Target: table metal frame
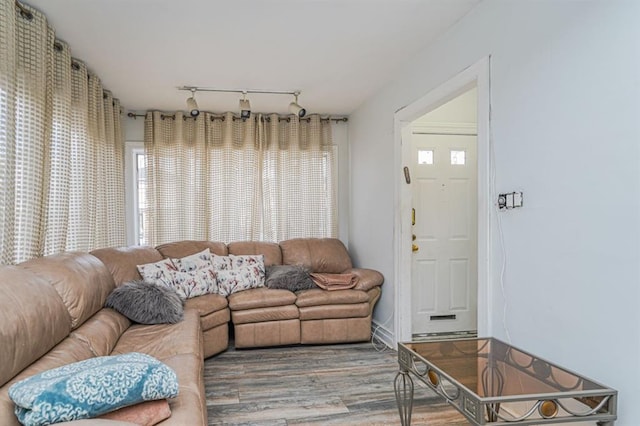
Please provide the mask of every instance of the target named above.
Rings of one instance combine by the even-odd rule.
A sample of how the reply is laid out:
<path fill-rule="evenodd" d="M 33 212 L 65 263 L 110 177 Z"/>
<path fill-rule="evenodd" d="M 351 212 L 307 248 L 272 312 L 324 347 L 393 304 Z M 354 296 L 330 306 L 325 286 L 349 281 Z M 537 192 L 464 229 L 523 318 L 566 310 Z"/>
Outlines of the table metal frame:
<path fill-rule="evenodd" d="M 493 338 L 485 339 L 473 339 L 460 339 L 460 341 L 494 341 L 504 345 L 508 348 L 504 357 L 500 361 L 532 377 L 540 378 L 532 369 L 537 365 L 548 365 L 570 373 L 579 378 L 575 386 L 551 393 L 537 394 L 526 394 L 490 397 L 482 397 L 454 379 L 448 372 L 439 368 L 423 356 L 412 350 L 403 343 L 398 343 L 398 353 L 399 371 L 393 384 L 402 426 L 407 426 L 411 424 L 414 390 L 413 375 L 442 397 L 474 425 L 532 425 L 586 421 L 595 421 L 600 426 L 613 426 L 617 416 L 617 391 L 592 381 L 524 351 Z M 487 359 L 487 364 L 482 373 L 482 383 L 495 387 L 491 390 L 484 388 L 485 394 L 500 395 L 505 380 L 496 364 L 495 360 Z M 500 405 L 515 402 L 526 402 L 533 405 L 527 412 L 516 417 L 500 410 Z M 512 350 L 531 357 L 531 362 L 527 365 L 521 365 L 511 356 Z M 584 403 L 585 410 L 577 410 L 566 405 L 568 399 L 576 399 Z M 588 380 L 602 389 L 579 390 L 583 380 Z M 557 387 L 559 383 L 549 383 Z M 478 356 L 483 357 L 478 349 Z"/>

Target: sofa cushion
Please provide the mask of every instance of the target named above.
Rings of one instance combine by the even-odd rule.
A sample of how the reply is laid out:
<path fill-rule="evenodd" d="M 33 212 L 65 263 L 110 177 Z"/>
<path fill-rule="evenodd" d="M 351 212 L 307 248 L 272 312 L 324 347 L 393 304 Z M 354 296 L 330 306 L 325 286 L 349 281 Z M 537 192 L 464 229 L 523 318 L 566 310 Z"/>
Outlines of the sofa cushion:
<path fill-rule="evenodd" d="M 136 425 L 147 426 L 152 426 L 172 416 L 169 404 L 166 399 L 158 400 L 148 401 L 126 407 L 102 415 L 98 418 L 119 421 L 129 422 Z"/>
<path fill-rule="evenodd" d="M 295 304 L 296 296 L 294 293 L 287 290 L 275 289 L 259 288 L 257 289 L 253 289 L 233 294 L 228 297 L 229 308 L 233 311 L 240 310 L 289 305 Z"/>
<path fill-rule="evenodd" d="M 240 242 L 233 242 L 228 244 L 228 250 L 229 254 L 238 255 L 255 255 L 259 254 L 264 255 L 264 262 L 265 266 L 276 265 L 282 264 L 282 253 L 280 247 L 277 243 L 267 242 L 245 241 Z"/>
<path fill-rule="evenodd" d="M 160 252 L 151 247 L 141 246 L 134 246 L 130 247 L 110 248 L 98 249 L 90 252 L 106 265 L 114 279 L 116 287 L 127 281 L 137 280 L 142 278 L 136 267 L 137 265 L 157 262 L 163 258 Z"/>
<path fill-rule="evenodd" d="M 138 325 L 133 325 L 125 331 L 117 343 L 112 353 L 119 354 L 130 352 L 142 352 L 162 360 L 178 354 L 194 354 L 202 356 L 200 318 L 196 311 L 189 310 L 184 312 L 184 320 L 176 324 Z"/>
<path fill-rule="evenodd" d="M 9 390 L 9 395 L 16 404 L 16 415 L 23 424 L 42 425 L 67 420 L 91 418 L 125 406 L 131 405 L 144 401 L 175 397 L 178 393 L 178 383 L 176 375 L 170 368 L 148 355 L 137 353 L 131 353 L 118 356 L 97 357 L 45 371 L 15 384 Z"/>
<path fill-rule="evenodd" d="M 187 241 L 182 241 L 163 244 L 156 247 L 163 257 L 168 258 L 179 258 L 191 255 L 202 251 L 208 248 L 211 253 L 223 256 L 228 254 L 227 247 L 224 243 L 220 242 L 201 241 L 197 241 L 185 240 Z"/>
<path fill-rule="evenodd" d="M 104 264 L 95 257 L 85 253 L 69 252 L 30 260 L 22 263 L 18 266 L 39 275 L 54 287 L 65 305 L 71 317 L 72 330 L 76 328 L 102 308 L 108 295 L 115 287 L 112 275 Z"/>
<path fill-rule="evenodd" d="M 225 309 L 211 313 L 205 316 L 200 316 L 200 321 L 202 330 L 205 331 L 227 323 L 230 321 L 230 313 L 229 309 L 225 308 Z"/>
<path fill-rule="evenodd" d="M 105 307 L 114 309 L 136 323 L 147 324 L 176 323 L 183 319 L 183 304 L 177 292 L 167 287 L 157 285 L 143 281 L 132 281 L 124 284 L 113 291 L 106 300 Z"/>
<path fill-rule="evenodd" d="M 121 314 L 109 308 L 105 308 L 100 310 L 77 329 L 72 332 L 70 336 L 83 342 L 91 351 L 94 356 L 103 356 L 110 355 L 118 340 L 127 328 L 131 325 L 131 321 Z"/>
<path fill-rule="evenodd" d="M 234 311 L 232 313 L 232 319 L 234 324 L 240 324 L 264 322 L 294 319 L 299 318 L 299 313 L 298 308 L 294 305 L 285 305 L 287 306 L 282 306 Z"/>
<path fill-rule="evenodd" d="M 2 328 L 0 332 L 0 385 L 5 383 L 30 364 L 39 358 L 67 336 L 71 329 L 71 319 L 65 306 L 54 288 L 43 279 L 30 272 L 15 266 L 1 266 L 0 271 L 0 323 Z"/>
<path fill-rule="evenodd" d="M 300 307 L 341 304 L 350 304 L 366 302 L 369 300 L 367 293 L 363 291 L 350 289 L 350 290 L 327 291 L 320 289 L 311 289 L 299 293 L 295 304 Z"/>
<path fill-rule="evenodd" d="M 352 262 L 345 246 L 340 240 L 332 238 L 299 238 L 280 242 L 283 259 L 283 264 L 292 265 L 301 265 L 307 267 L 311 272 L 326 273 L 342 273 L 347 270 L 352 268 Z"/>
<path fill-rule="evenodd" d="M 197 311 L 201 317 L 210 314 L 210 313 L 222 310 L 228 307 L 228 303 L 227 298 L 217 294 L 208 294 L 186 300 L 184 306 L 185 309 L 193 309 Z"/>

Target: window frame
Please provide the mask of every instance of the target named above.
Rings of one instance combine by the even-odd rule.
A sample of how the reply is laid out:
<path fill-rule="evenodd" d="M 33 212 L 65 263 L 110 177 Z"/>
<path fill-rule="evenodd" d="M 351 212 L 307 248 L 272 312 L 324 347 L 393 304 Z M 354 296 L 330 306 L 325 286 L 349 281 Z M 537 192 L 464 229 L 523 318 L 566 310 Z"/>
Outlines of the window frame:
<path fill-rule="evenodd" d="M 138 179 L 137 156 L 141 154 L 144 155 L 144 143 L 139 141 L 125 141 L 125 193 L 126 229 L 127 245 L 140 245 L 139 203 L 138 184 Z"/>

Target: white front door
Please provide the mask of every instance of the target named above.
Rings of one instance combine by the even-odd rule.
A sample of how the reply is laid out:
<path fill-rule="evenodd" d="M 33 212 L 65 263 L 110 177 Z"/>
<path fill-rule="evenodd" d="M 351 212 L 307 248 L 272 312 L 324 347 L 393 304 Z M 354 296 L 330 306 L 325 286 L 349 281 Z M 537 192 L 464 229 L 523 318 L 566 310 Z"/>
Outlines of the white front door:
<path fill-rule="evenodd" d="M 415 236 L 412 263 L 412 334 L 441 333 L 477 330 L 477 144 L 475 135 L 446 135 L 412 134 L 411 186 L 415 221 L 412 232 Z"/>

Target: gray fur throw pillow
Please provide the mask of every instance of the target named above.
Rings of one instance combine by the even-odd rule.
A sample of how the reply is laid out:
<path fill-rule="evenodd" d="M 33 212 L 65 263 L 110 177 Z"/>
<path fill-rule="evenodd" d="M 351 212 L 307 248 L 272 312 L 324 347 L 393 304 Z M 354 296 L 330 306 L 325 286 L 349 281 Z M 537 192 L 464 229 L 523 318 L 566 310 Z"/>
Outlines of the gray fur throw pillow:
<path fill-rule="evenodd" d="M 266 279 L 265 284 L 268 288 L 275 289 L 286 289 L 292 291 L 297 291 L 316 288 L 317 287 L 311 278 L 307 269 L 302 266 L 296 265 L 274 265 L 266 268 Z"/>
<path fill-rule="evenodd" d="M 115 310 L 128 318 L 132 321 L 143 324 L 179 323 L 183 318 L 183 306 L 182 301 L 176 291 L 172 289 L 140 280 L 127 282 L 113 290 L 106 300 L 105 307 L 111 308 Z"/>

